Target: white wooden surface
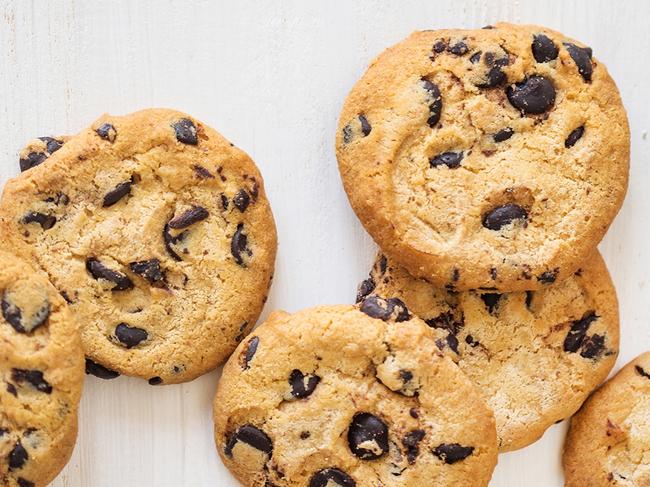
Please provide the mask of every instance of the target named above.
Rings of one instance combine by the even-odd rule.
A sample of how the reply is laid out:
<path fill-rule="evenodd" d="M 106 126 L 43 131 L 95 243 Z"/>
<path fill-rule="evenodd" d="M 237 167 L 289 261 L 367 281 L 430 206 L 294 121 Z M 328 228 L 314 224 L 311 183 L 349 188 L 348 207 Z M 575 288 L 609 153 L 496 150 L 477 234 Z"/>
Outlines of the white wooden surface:
<path fill-rule="evenodd" d="M 375 55 L 416 29 L 480 26 L 500 20 L 543 24 L 588 43 L 617 80 L 630 117 L 632 132 L 632 168 L 630 189 L 623 210 L 601 246 L 619 290 L 622 320 L 622 346 L 618 366 L 650 346 L 649 252 L 650 228 L 650 148 L 646 133 L 650 128 L 650 1 L 543 1 L 435 0 L 382 2 L 354 0 L 198 1 L 54 1 L 0 0 L 0 175 L 2 182 L 17 173 L 17 151 L 30 137 L 77 132 L 104 111 L 120 115 L 143 107 L 162 106 L 183 110 L 208 123 L 252 155 L 262 170 L 277 222 L 280 244 L 275 282 L 264 315 L 274 308 L 294 310 L 322 303 L 352 302 L 358 281 L 365 276 L 375 247 L 352 213 L 340 183 L 333 148 L 337 114 L 347 92 Z M 88 378 L 81 408 L 81 431 L 74 457 L 55 483 L 56 487 L 170 486 L 237 486 L 218 459 L 213 443 L 210 405 L 219 374 L 214 372 L 189 384 L 154 388 L 139 380 L 122 378 L 109 382 Z M 528 449 L 501 456 L 492 486 L 562 486 L 559 460 L 565 425 L 558 425 Z"/>

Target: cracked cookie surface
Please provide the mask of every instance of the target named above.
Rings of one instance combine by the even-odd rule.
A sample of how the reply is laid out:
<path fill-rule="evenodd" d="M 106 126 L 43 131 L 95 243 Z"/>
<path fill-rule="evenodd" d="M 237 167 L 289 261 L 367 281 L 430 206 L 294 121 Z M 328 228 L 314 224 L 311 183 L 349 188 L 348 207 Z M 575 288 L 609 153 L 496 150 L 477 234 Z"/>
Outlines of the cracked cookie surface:
<path fill-rule="evenodd" d="M 77 432 L 77 411 L 84 375 L 84 361 L 78 327 L 64 300 L 48 281 L 44 274 L 35 270 L 24 259 L 0 249 L 0 485 L 7 487 L 41 487 L 47 485 L 59 472 L 67 462 L 73 450 Z"/>
<path fill-rule="evenodd" d="M 382 256 L 378 256 L 369 277 L 359 287 L 359 300 L 367 300 L 367 296 L 380 296 L 385 299 L 397 299 L 438 333 L 435 351 L 441 350 L 457 361 L 460 368 L 476 385 L 495 414 L 500 451 L 508 451 L 522 448 L 537 440 L 549 426 L 570 416 L 579 408 L 591 391 L 603 381 L 615 363 L 619 344 L 619 320 L 616 293 L 602 257 L 596 252 L 573 277 L 540 290 L 500 294 L 493 291 L 476 291 L 454 292 L 436 287 L 423 280 L 412 277 L 405 269 Z"/>
<path fill-rule="evenodd" d="M 584 486 L 597 487 L 650 487 L 650 352 L 646 352 L 630 362 L 590 397 L 571 421 L 571 425 L 565 442 L 563 459 L 566 487 L 580 487 Z"/>
<path fill-rule="evenodd" d="M 439 287 L 449 286 L 459 290 L 491 288 L 507 291 L 532 290 L 569 277 L 589 255 L 604 234 L 621 205 L 627 186 L 629 159 L 629 129 L 619 93 L 604 65 L 592 56 L 591 50 L 559 33 L 542 27 L 498 24 L 492 28 L 479 30 L 449 30 L 416 32 L 375 59 L 346 99 L 340 118 L 336 149 L 341 176 L 351 204 L 366 229 L 389 257 L 407 268 L 412 275 L 425 278 Z"/>
<path fill-rule="evenodd" d="M 72 137 L 58 138 L 66 142 L 43 161 L 7 183 L 0 207 L 0 213 L 8 228 L 31 247 L 35 261 L 44 268 L 79 320 L 90 373 L 109 379 L 120 373 L 146 378 L 153 385 L 188 381 L 222 364 L 257 319 L 268 294 L 276 250 L 275 226 L 261 176 L 252 160 L 211 128 L 185 114 L 167 109 L 150 109 L 119 117 L 104 115 L 89 128 Z"/>
<path fill-rule="evenodd" d="M 374 299 L 357 306 L 323 306 L 291 314 L 277 312 L 245 339 L 226 364 L 214 402 L 215 435 L 218 452 L 225 464 L 245 486 L 302 486 L 319 487 L 451 485 L 486 486 L 496 463 L 497 447 L 493 415 L 480 398 L 480 393 L 449 358 L 435 351 L 434 334 L 422 321 L 412 315 L 401 302 Z"/>

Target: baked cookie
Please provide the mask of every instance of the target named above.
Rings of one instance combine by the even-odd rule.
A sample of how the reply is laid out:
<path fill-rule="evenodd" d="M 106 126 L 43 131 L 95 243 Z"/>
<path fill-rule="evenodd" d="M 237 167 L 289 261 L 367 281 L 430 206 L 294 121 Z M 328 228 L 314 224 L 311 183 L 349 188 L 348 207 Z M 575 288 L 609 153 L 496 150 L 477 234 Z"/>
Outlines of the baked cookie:
<path fill-rule="evenodd" d="M 39 487 L 47 485 L 59 472 L 67 462 L 73 450 L 77 432 L 77 411 L 83 380 L 83 355 L 78 327 L 65 302 L 43 274 L 30 267 L 29 263 L 1 249 L 0 257 L 0 485 L 7 487 Z"/>
<path fill-rule="evenodd" d="M 496 462 L 497 450 L 493 415 L 480 398 L 480 394 L 450 359 L 434 352 L 434 335 L 422 321 L 412 316 L 399 300 L 368 299 L 359 306 L 323 306 L 291 314 L 276 312 L 240 345 L 225 366 L 214 402 L 215 435 L 218 452 L 226 466 L 246 486 L 368 487 L 373 486 L 487 486 Z"/>
<path fill-rule="evenodd" d="M 566 487 L 609 487 L 613 486 L 626 487 L 650 487 L 650 363 L 650 351 L 641 355 L 628 364 L 616 375 L 592 395 L 573 418 L 564 447 L 563 461 Z"/>
<path fill-rule="evenodd" d="M 615 363 L 619 342 L 619 320 L 616 293 L 602 258 L 596 252 L 573 277 L 542 290 L 504 294 L 478 291 L 451 292 L 410 276 L 403 268 L 379 256 L 369 278 L 360 285 L 358 301 L 372 295 L 402 300 L 409 309 L 440 334 L 435 347 L 452 355 L 464 373 L 476 384 L 495 414 L 500 451 L 508 451 L 522 448 L 537 440 L 549 426 L 570 416 L 579 408 L 591 391 L 603 381 Z"/>
<path fill-rule="evenodd" d="M 592 57 L 591 50 L 559 33 L 542 27 L 499 24 L 486 30 L 419 31 L 380 55 L 351 91 L 341 112 L 336 148 L 342 180 L 353 207 L 361 221 L 388 257 L 406 267 L 413 276 L 425 278 L 438 287 L 450 286 L 458 290 L 485 288 L 507 291 L 531 290 L 569 277 L 589 255 L 604 234 L 621 205 L 627 186 L 629 159 L 629 128 L 619 94 L 604 65 Z"/>
<path fill-rule="evenodd" d="M 35 260 L 46 271 L 79 320 L 90 373 L 109 379 L 119 373 L 146 378 L 152 384 L 185 382 L 222 364 L 256 321 L 266 298 L 273 270 L 276 250 L 276 234 L 272 213 L 265 195 L 262 178 L 252 160 L 209 127 L 178 111 L 151 109 L 120 117 L 104 115 L 86 130 L 71 138 L 46 161 L 7 183 L 0 206 L 0 217 L 33 251 Z"/>
<path fill-rule="evenodd" d="M 20 152 L 19 157 L 19 163 L 20 171 L 23 172 L 42 163 L 52 154 L 61 148 L 66 141 L 70 139 L 70 136 L 65 136 L 53 137 L 45 136 L 30 140 Z"/>

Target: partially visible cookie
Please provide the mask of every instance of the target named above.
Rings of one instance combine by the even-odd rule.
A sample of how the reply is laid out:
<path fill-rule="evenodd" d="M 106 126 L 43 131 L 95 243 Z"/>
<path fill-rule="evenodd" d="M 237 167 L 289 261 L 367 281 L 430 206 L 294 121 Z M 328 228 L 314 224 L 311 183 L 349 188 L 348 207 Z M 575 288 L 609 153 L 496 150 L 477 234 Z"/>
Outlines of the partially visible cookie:
<path fill-rule="evenodd" d="M 70 136 L 61 136 L 55 137 L 45 136 L 30 140 L 20 152 L 19 157 L 19 163 L 20 171 L 23 172 L 44 162 L 48 157 L 61 148 L 66 141 L 70 139 Z"/>
<path fill-rule="evenodd" d="M 500 23 L 488 29 L 421 31 L 382 53 L 353 88 L 342 109 L 335 147 L 344 186 L 357 216 L 386 255 L 409 270 L 413 276 L 425 278 L 437 286 L 461 290 L 491 288 L 507 292 L 537 289 L 572 275 L 600 241 L 621 206 L 627 188 L 629 161 L 629 127 L 616 85 L 601 62 L 592 56 L 591 49 L 557 32 L 538 26 Z"/>
<path fill-rule="evenodd" d="M 440 486 L 487 486 L 496 462 L 497 450 L 493 415 L 481 399 L 478 391 L 451 360 L 435 352 L 435 336 L 422 321 L 412 316 L 399 300 L 366 299 L 360 306 L 323 306 L 291 314 L 276 312 L 238 347 L 225 366 L 214 402 L 215 435 L 218 452 L 227 467 L 245 486 L 375 487 L 435 485 Z"/>
<path fill-rule="evenodd" d="M 500 450 L 507 451 L 523 448 L 538 439 L 549 426 L 570 416 L 579 408 L 590 392 L 604 380 L 615 363 L 619 342 L 619 320 L 616 294 L 603 259 L 596 253 L 571 278 L 538 291 L 501 294 L 491 291 L 451 292 L 410 276 L 403 268 L 379 255 L 368 279 L 360 285 L 358 300 L 370 295 L 400 299 L 440 335 L 435 348 L 454 354 L 460 368 L 477 386 L 495 413 Z"/>
<path fill-rule="evenodd" d="M 613 486 L 626 487 L 650 487 L 650 352 L 645 352 L 624 367 L 611 379 L 592 395 L 573 418 L 564 447 L 563 461 L 566 487 L 609 487 Z"/>
<path fill-rule="evenodd" d="M 267 295 L 273 271 L 276 248 L 275 225 L 259 171 L 250 158 L 209 127 L 183 113 L 162 109 L 149 109 L 121 117 L 105 115 L 50 155 L 46 164 L 37 165 L 6 184 L 0 207 L 0 215 L 11 232 L 31 248 L 35 262 L 47 271 L 55 287 L 61 292 L 80 322 L 88 372 L 108 379 L 120 373 L 146 378 L 153 385 L 188 381 L 222 364 L 258 318 Z"/>
<path fill-rule="evenodd" d="M 78 327 L 62 297 L 49 283 L 45 275 L 31 268 L 27 262 L 1 249 L 0 257 L 0 485 L 8 487 L 41 487 L 47 485 L 66 464 L 73 450 L 77 432 L 77 410 L 82 387 L 84 362 Z"/>

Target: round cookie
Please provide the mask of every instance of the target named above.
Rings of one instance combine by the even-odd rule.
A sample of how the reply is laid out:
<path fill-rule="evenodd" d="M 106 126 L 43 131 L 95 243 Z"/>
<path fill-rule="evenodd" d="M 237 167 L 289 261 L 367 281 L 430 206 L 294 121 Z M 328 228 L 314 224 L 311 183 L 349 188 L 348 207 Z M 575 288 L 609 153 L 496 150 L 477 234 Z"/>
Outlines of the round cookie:
<path fill-rule="evenodd" d="M 246 486 L 368 487 L 372 486 L 461 485 L 486 486 L 496 463 L 497 449 L 493 415 L 480 398 L 480 394 L 449 358 L 433 352 L 435 336 L 422 321 L 411 316 L 401 302 L 369 299 L 359 306 L 323 306 L 291 314 L 276 312 L 240 345 L 225 366 L 214 402 L 215 435 L 218 452 L 226 466 Z"/>
<path fill-rule="evenodd" d="M 59 472 L 69 459 L 74 447 L 77 431 L 77 411 L 83 381 L 84 363 L 78 326 L 63 299 L 47 280 L 46 276 L 30 267 L 27 262 L 3 250 L 0 253 L 0 398 L 0 485 L 7 487 L 39 487 L 47 485 Z"/>
<path fill-rule="evenodd" d="M 439 287 L 451 286 L 458 290 L 492 288 L 508 292 L 535 289 L 570 276 L 588 256 L 604 234 L 620 207 L 627 187 L 629 160 L 629 129 L 619 93 L 604 65 L 591 56 L 591 50 L 559 33 L 542 27 L 499 24 L 486 30 L 418 31 L 376 58 L 348 96 L 341 113 L 335 146 L 342 180 L 356 214 L 386 255 L 417 277 L 425 278 Z"/>
<path fill-rule="evenodd" d="M 358 300 L 370 295 L 399 299 L 439 334 L 435 348 L 453 356 L 461 370 L 476 384 L 495 414 L 500 451 L 510 451 L 525 447 L 540 438 L 548 427 L 570 416 L 579 408 L 591 391 L 603 381 L 615 363 L 619 344 L 619 320 L 616 293 L 602 258 L 596 252 L 576 274 L 564 281 L 537 291 L 503 294 L 487 291 L 455 292 L 437 288 L 426 282 L 412 277 L 401 267 L 379 256 L 369 278 L 360 285 Z"/>
<path fill-rule="evenodd" d="M 629 363 L 611 379 L 592 395 L 573 418 L 564 447 L 563 462 L 566 487 L 580 487 L 584 486 L 597 487 L 641 487 L 650 485 L 650 462 L 647 455 L 650 450 L 650 352 L 646 352 Z"/>
<path fill-rule="evenodd" d="M 250 158 L 209 127 L 183 113 L 162 109 L 150 109 L 120 117 L 104 115 L 89 128 L 66 141 L 48 160 L 7 183 L 0 206 L 0 215 L 10 229 L 31 247 L 35 258 L 67 301 L 81 324 L 84 350 L 89 358 L 88 371 L 106 379 L 121 373 L 146 378 L 152 385 L 189 381 L 224 362 L 257 319 L 265 301 L 272 276 L 277 242 L 274 222 L 258 169 Z"/>

